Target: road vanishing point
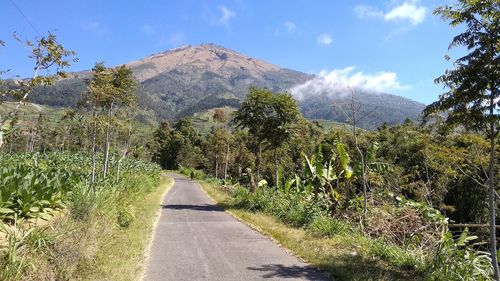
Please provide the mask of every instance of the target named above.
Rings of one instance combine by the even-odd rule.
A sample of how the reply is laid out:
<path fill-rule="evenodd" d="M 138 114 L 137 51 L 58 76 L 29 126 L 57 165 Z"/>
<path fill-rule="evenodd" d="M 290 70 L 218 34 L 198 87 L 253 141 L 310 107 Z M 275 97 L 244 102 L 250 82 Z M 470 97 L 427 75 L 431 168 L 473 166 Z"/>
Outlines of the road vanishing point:
<path fill-rule="evenodd" d="M 144 279 L 150 281 L 158 281 L 162 280 L 181 281 L 211 280 L 215 281 L 288 280 L 328 280 L 324 274 L 291 255 L 268 238 L 257 232 L 234 218 L 219 207 L 202 191 L 197 183 L 177 174 L 168 174 L 175 179 L 174 185 L 163 200 L 161 214 L 155 231 Z"/>

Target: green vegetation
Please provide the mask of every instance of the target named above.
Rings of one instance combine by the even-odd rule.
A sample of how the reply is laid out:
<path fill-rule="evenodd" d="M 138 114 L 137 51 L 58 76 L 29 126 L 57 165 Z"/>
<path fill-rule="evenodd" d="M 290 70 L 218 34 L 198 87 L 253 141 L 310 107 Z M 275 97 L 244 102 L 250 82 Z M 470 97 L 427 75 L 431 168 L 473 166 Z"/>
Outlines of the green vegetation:
<path fill-rule="evenodd" d="M 455 61 L 454 67 L 435 80 L 449 90 L 424 110 L 425 122 L 417 124 L 410 119 L 396 126 L 381 125 L 385 115 L 391 124 L 396 124 L 401 112 L 405 114 L 420 110 L 418 106 L 404 99 L 393 98 L 388 102 L 354 89 L 337 99 L 313 98 L 299 105 L 288 93 L 273 93 L 270 89 L 286 88 L 311 77 L 291 71 L 264 71 L 264 78 L 249 76 L 245 67 L 227 82 L 217 73 L 200 69 L 175 69 L 143 81 L 140 88 L 128 67 L 109 68 L 100 62 L 81 80 L 66 80 L 60 84 L 79 92 L 66 100 L 54 84 L 67 76 L 63 70 L 76 60 L 74 52 L 64 49 L 51 33 L 34 41 L 19 40 L 30 49 L 34 72 L 30 79 L 0 81 L 0 278 L 4 280 L 48 280 L 89 279 L 134 280 L 140 275 L 143 250 L 148 240 L 155 207 L 167 183 L 158 188 L 160 168 L 175 169 L 212 182 L 203 186 L 218 202 L 236 215 L 335 277 L 346 280 L 393 279 L 428 280 L 499 280 L 496 238 L 499 136 L 499 82 L 498 59 L 499 46 L 498 1 L 459 0 L 457 5 L 438 8 L 435 12 L 454 26 L 466 24 L 465 30 L 453 39 L 450 47 L 465 46 L 468 53 Z M 47 101 L 47 91 L 54 91 L 56 104 L 73 104 L 74 108 L 62 111 L 23 105 L 38 96 Z M 143 125 L 153 113 L 160 118 L 178 118 L 173 122 L 163 121 L 155 131 Z M 345 126 L 333 126 L 321 121 L 309 121 L 304 117 L 340 120 L 350 124 Z M 264 88 L 251 87 L 241 104 L 249 80 Z M 216 54 L 223 61 L 231 55 L 225 50 Z M 204 45 L 201 50 L 220 51 L 217 47 Z M 197 79 L 184 79 L 187 72 L 195 75 Z M 377 128 L 370 132 L 359 127 Z M 151 109 L 146 113 L 136 106 Z"/>
<path fill-rule="evenodd" d="M 159 187 L 153 189 L 151 193 L 147 193 L 143 198 L 136 198 L 131 204 L 133 209 L 127 210 L 123 210 L 123 208 L 118 211 L 118 223 L 121 227 L 111 241 L 107 241 L 96 257 L 97 270 L 93 270 L 91 275 L 85 279 L 92 280 L 100 279 L 104 277 L 108 280 L 139 280 L 145 269 L 145 250 L 150 243 L 154 230 L 154 218 L 159 215 L 159 206 L 164 196 L 173 184 L 173 178 L 162 177 Z M 128 213 L 127 226 L 123 224 L 123 216 Z"/>
<path fill-rule="evenodd" d="M 332 273 L 334 277 L 363 281 L 375 270 L 377 278 L 421 278 L 427 280 L 490 280 L 493 275 L 490 256 L 485 245 L 489 235 L 481 229 L 454 228 L 454 222 L 483 224 L 489 220 L 486 202 L 487 191 L 481 183 L 489 177 L 479 167 L 488 167 L 488 142 L 482 134 L 450 126 L 437 116 L 427 125 L 417 125 L 409 120 L 402 125 L 393 127 L 382 126 L 376 131 L 359 130 L 354 121 L 350 127 L 334 128 L 326 132 L 316 123 L 309 122 L 301 117 L 292 98 L 284 94 L 274 95 L 266 89 L 252 89 L 241 108 L 232 115 L 237 129 L 232 131 L 225 121 L 227 117 L 223 111 L 214 112 L 213 120 L 219 120 L 204 141 L 194 127 L 190 119 L 181 119 L 171 129 L 167 122 L 157 131 L 158 163 L 169 168 L 178 168 L 188 174 L 196 168 L 196 178 L 205 178 L 206 173 L 230 192 L 230 197 L 221 201 L 224 206 L 252 217 L 252 213 L 273 217 L 269 232 L 279 232 L 276 228 L 299 229 L 304 237 L 297 240 L 277 234 L 277 239 L 286 245 L 299 244 L 290 247 L 309 260 Z M 311 253 L 312 249 L 302 249 L 309 239 L 338 239 L 363 255 L 343 256 L 344 264 L 355 264 L 370 259 L 380 263 L 367 272 L 348 266 L 345 270 L 339 269 L 337 258 L 329 252 L 318 258 Z M 359 113 L 352 111 L 352 118 L 360 118 Z M 258 226 L 258 219 L 248 219 Z M 287 98 L 284 103 L 274 101 Z"/>
<path fill-rule="evenodd" d="M 75 55 L 58 44 L 54 35 L 50 34 L 33 42 L 27 41 L 26 45 L 32 49 L 35 68 L 33 78 L 20 81 L 8 81 L 15 86 L 4 87 L 0 85 L 1 97 L 0 150 L 0 280 L 135 280 L 140 277 L 143 266 L 144 252 L 152 233 L 154 219 L 160 199 L 171 182 L 164 177 L 160 186 L 160 166 L 137 159 L 150 157 L 143 140 L 144 136 L 151 133 L 151 129 L 135 126 L 133 105 L 136 99 L 135 84 L 131 70 L 125 67 L 110 69 L 98 63 L 88 85 L 88 93 L 81 102 L 81 106 L 75 110 L 52 110 L 34 105 L 25 106 L 28 96 L 33 94 L 35 87 L 50 85 L 57 79 L 66 76 L 61 70 L 70 65 L 67 58 Z M 58 67 L 56 76 L 39 76 L 41 71 L 50 71 L 53 66 Z"/>
<path fill-rule="evenodd" d="M 131 280 L 135 278 L 123 278 L 132 269 L 120 268 L 109 269 L 110 260 L 101 257 L 113 255 L 119 259 L 123 252 L 112 248 L 135 245 L 127 250 L 128 255 L 135 258 L 122 264 L 138 263 L 132 267 L 136 272 L 140 266 L 146 244 L 144 237 L 150 235 L 152 221 L 165 186 L 158 188 L 160 169 L 155 165 L 129 159 L 123 162 L 121 179 L 101 178 L 92 185 L 90 180 L 92 164 L 90 156 L 57 153 L 51 154 L 36 154 L 3 155 L 1 165 L 4 172 L 3 185 L 0 202 L 3 221 L 0 233 L 0 264 L 2 280 L 37 280 L 70 279 L 76 278 L 93 280 L 92 276 L 116 275 L 119 271 L 125 274 L 114 278 Z M 117 161 L 111 159 L 111 166 L 116 167 Z M 7 188 L 13 186 L 18 188 Z"/>
<path fill-rule="evenodd" d="M 269 188 L 259 188 L 253 193 L 240 186 L 228 188 L 221 185 L 218 180 L 207 176 L 198 171 L 196 174 L 203 188 L 216 202 L 238 218 L 264 234 L 269 235 L 279 243 L 293 252 L 329 274 L 333 278 L 341 280 L 394 280 L 398 279 L 419 280 L 489 280 L 492 273 L 487 253 L 474 250 L 471 242 L 478 237 L 469 236 L 467 230 L 455 240 L 443 227 L 437 234 L 428 233 L 414 236 L 401 244 L 390 240 L 386 237 L 375 237 L 362 233 L 359 228 L 340 218 L 332 218 L 325 209 L 309 198 L 297 191 L 274 190 Z M 434 210 L 412 201 L 402 201 L 400 208 L 404 209 L 405 215 L 412 213 L 423 218 L 444 223 L 444 217 Z M 414 241 L 422 238 L 427 239 L 427 243 L 435 243 L 440 245 L 432 250 Z M 190 169 L 182 168 L 181 172 L 187 174 L 192 173 Z"/>
<path fill-rule="evenodd" d="M 178 121 L 172 129 L 165 123 L 156 133 L 172 138 L 157 138 L 157 160 L 162 166 L 188 172 L 196 169 L 197 178 L 211 177 L 229 191 L 229 196 L 217 195 L 217 201 L 258 226 L 262 225 L 277 239 L 317 265 L 328 270 L 334 277 L 354 280 L 374 278 L 353 268 L 354 264 L 372 259 L 385 264 L 375 266 L 376 278 L 386 279 L 403 278 L 433 280 L 499 280 L 496 241 L 496 200 L 499 162 L 498 113 L 499 104 L 498 39 L 498 1 L 476 1 L 460 0 L 457 5 L 438 8 L 435 13 L 450 21 L 452 26 L 466 23 L 467 29 L 452 40 L 450 47 L 465 46 L 469 53 L 455 61 L 455 67 L 436 80 L 449 90 L 425 110 L 426 123 L 415 124 L 409 119 L 403 124 L 392 127 L 383 124 L 374 131 L 359 130 L 359 126 L 372 112 L 360 103 L 358 90 L 352 88 L 345 115 L 351 126 L 325 129 L 317 122 L 309 122 L 302 117 L 293 98 L 285 93 L 274 93 L 266 89 L 251 88 L 240 108 L 229 116 L 221 111 L 214 112 L 213 119 L 222 121 L 215 123 L 210 134 L 203 140 L 189 119 Z M 315 239 L 339 239 L 359 254 L 343 257 L 348 270 L 339 270 L 339 261 L 331 252 L 338 249 L 329 248 L 318 260 L 314 247 L 303 245 Z M 186 149 L 195 151 L 187 161 Z M 296 240 L 279 233 L 300 236 Z"/>
<path fill-rule="evenodd" d="M 439 97 L 441 98 L 425 109 L 426 116 L 439 111 L 450 110 L 446 119 L 449 124 L 461 124 L 470 130 L 482 132 L 489 143 L 489 159 L 487 169 L 483 168 L 486 179 L 476 182 L 481 186 L 488 189 L 488 200 L 491 262 L 494 269 L 494 280 L 500 280 L 500 273 L 497 258 L 496 231 L 496 196 L 497 188 L 495 179 L 498 174 L 496 167 L 496 145 L 500 130 L 498 127 L 500 123 L 499 109 L 500 105 L 500 75 L 499 64 L 500 42 L 500 26 L 499 22 L 500 2 L 493 0 L 482 1 L 460 0 L 457 5 L 440 7 L 435 10 L 435 14 L 439 15 L 445 20 L 450 21 L 450 25 L 454 27 L 464 23 L 468 28 L 463 32 L 454 37 L 449 47 L 450 49 L 458 46 L 467 48 L 468 53 L 454 61 L 454 69 L 448 70 L 435 81 L 446 86 L 450 90 Z"/>

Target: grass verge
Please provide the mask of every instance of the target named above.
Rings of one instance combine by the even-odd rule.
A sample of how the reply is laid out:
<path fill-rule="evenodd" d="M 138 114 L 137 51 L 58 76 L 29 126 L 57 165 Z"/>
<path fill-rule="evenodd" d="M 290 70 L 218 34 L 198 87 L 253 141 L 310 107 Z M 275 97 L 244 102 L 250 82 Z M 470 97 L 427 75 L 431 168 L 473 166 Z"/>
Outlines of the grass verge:
<path fill-rule="evenodd" d="M 128 228 L 120 228 L 113 236 L 105 246 L 100 250 L 96 260 L 97 269 L 94 274 L 84 279 L 89 280 L 139 280 L 143 274 L 147 257 L 147 248 L 151 242 L 154 229 L 160 211 L 159 206 L 164 196 L 173 185 L 174 182 L 172 178 L 166 176 L 162 176 L 159 186 L 150 193 L 147 193 L 142 200 L 138 200 L 132 203 L 134 211 L 134 219 Z"/>
<path fill-rule="evenodd" d="M 260 232 L 270 237 L 292 253 L 324 271 L 333 279 L 338 280 L 421 280 L 417 273 L 406 267 L 404 260 L 406 256 L 400 249 L 396 249 L 379 241 L 371 239 L 356 233 L 342 233 L 326 238 L 316 236 L 307 229 L 292 227 L 281 222 L 272 216 L 259 212 L 255 213 L 236 208 L 231 202 L 231 197 L 223 191 L 218 186 L 205 181 L 198 180 L 203 189 L 211 198 L 228 211 L 235 217 Z M 389 258 L 392 262 L 380 258 L 381 254 L 402 255 L 398 258 Z M 402 262 L 394 262 L 395 259 Z"/>
<path fill-rule="evenodd" d="M 173 179 L 160 175 L 156 171 L 124 174 L 119 182 L 109 181 L 97 186 L 78 185 L 73 188 L 61 215 L 53 217 L 48 223 L 32 225 L 22 221 L 16 221 L 12 224 L 0 223 L 0 229 L 5 241 L 0 244 L 0 280 L 138 280 L 142 276 L 146 258 L 145 252 L 151 240 L 154 226 L 159 213 L 159 206 L 164 195 L 173 184 Z"/>

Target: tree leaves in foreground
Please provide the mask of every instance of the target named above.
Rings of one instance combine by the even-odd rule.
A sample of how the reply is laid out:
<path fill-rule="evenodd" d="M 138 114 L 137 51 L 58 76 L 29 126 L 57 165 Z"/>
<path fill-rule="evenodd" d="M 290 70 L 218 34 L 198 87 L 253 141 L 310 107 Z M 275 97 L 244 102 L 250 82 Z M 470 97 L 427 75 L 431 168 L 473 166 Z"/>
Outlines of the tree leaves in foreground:
<path fill-rule="evenodd" d="M 457 4 L 452 6 L 443 6 L 436 9 L 434 13 L 441 16 L 445 20 L 449 21 L 451 26 L 456 27 L 462 25 L 466 25 L 466 30 L 453 38 L 448 48 L 464 47 L 468 50 L 466 55 L 455 60 L 454 69 L 446 71 L 444 75 L 438 77 L 435 81 L 445 86 L 449 91 L 440 96 L 439 100 L 427 107 L 425 111 L 426 115 L 439 111 L 448 111 L 447 121 L 452 124 L 462 124 L 468 129 L 482 132 L 490 142 L 490 154 L 489 164 L 487 169 L 489 206 L 490 242 L 491 261 L 494 269 L 494 279 L 498 281 L 500 277 L 497 258 L 496 240 L 495 189 L 495 144 L 498 134 L 500 98 L 500 59 L 499 55 L 500 49 L 500 2 L 496 0 L 459 0 Z M 451 58 L 446 56 L 447 61 Z"/>

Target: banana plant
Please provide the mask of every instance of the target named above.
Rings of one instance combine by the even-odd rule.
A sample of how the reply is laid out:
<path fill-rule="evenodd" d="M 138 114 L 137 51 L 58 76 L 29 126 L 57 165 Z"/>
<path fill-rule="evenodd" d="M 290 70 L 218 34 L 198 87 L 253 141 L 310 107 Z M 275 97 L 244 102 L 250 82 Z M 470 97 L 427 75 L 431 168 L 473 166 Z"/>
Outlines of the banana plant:
<path fill-rule="evenodd" d="M 317 195 L 321 192 L 331 196 L 337 203 L 340 199 L 340 193 L 334 187 L 336 182 L 342 180 L 347 181 L 353 176 L 353 170 L 349 164 L 350 159 L 345 147 L 345 144 L 338 142 L 335 147 L 337 149 L 330 159 L 325 160 L 321 151 L 321 147 L 318 147 L 316 154 L 310 158 L 303 154 L 305 161 L 305 184 L 313 187 L 314 194 Z"/>

